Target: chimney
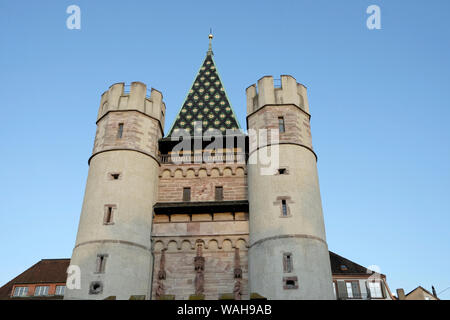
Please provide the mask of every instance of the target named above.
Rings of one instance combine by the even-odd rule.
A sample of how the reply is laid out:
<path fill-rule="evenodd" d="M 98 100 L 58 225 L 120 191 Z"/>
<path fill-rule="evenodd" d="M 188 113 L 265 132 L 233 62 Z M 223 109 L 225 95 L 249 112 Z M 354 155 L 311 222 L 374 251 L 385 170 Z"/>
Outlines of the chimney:
<path fill-rule="evenodd" d="M 437 299 L 437 294 L 434 286 L 432 286 L 432 292 L 435 298 L 436 297 Z"/>
<path fill-rule="evenodd" d="M 402 288 L 396 290 L 397 292 L 397 296 L 399 300 L 405 300 L 406 297 L 405 296 L 404 289 L 400 289 Z"/>

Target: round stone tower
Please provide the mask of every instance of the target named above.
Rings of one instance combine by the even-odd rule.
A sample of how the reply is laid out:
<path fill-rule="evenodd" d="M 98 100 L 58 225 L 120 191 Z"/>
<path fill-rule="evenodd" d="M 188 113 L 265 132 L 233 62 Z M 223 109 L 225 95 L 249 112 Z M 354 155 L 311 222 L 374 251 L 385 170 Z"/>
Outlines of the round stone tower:
<path fill-rule="evenodd" d="M 162 94 L 153 88 L 148 96 L 146 84 L 134 81 L 129 87 L 122 83 L 114 84 L 102 96 L 97 121 L 97 131 L 92 155 L 89 160 L 89 171 L 76 242 L 71 261 L 71 266 L 78 266 L 80 270 L 80 287 L 73 289 L 66 287 L 65 299 L 103 299 L 110 296 L 115 296 L 119 299 L 128 299 L 132 296 L 150 297 L 152 270 L 151 239 L 152 213 L 157 194 L 159 162 L 158 153 L 158 141 L 163 135 L 165 105 L 162 100 Z"/>
<path fill-rule="evenodd" d="M 272 299 L 334 299 L 329 253 L 327 247 L 316 163 L 317 159 L 312 147 L 310 127 L 310 116 L 306 88 L 290 76 L 281 76 L 281 86 L 274 86 L 274 80 L 270 75 L 259 79 L 258 84 L 247 87 L 247 120 L 250 142 L 248 173 L 249 215 L 250 224 L 249 277 L 250 291 Z"/>

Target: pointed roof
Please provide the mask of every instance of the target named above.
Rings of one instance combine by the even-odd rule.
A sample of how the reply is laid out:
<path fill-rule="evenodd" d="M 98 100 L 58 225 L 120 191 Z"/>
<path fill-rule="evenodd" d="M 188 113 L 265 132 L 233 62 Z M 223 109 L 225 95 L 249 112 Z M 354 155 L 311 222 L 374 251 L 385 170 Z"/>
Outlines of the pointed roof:
<path fill-rule="evenodd" d="M 441 300 L 436 296 L 435 296 L 430 292 L 421 286 L 419 286 L 417 287 L 409 292 L 409 293 L 404 296 L 407 297 L 413 293 L 418 290 L 422 290 L 423 291 L 432 297 L 438 300 Z"/>
<path fill-rule="evenodd" d="M 173 125 L 167 136 L 179 135 L 183 129 L 188 131 L 191 136 L 194 135 L 194 122 L 201 123 L 203 133 L 211 129 L 216 129 L 221 131 L 224 135 L 227 130 L 239 130 L 240 126 L 235 115 L 225 91 L 214 61 L 211 45 L 212 34 L 209 35 L 210 40 L 209 49 L 191 88 L 177 116 Z M 196 132 L 197 135 L 202 132 Z"/>

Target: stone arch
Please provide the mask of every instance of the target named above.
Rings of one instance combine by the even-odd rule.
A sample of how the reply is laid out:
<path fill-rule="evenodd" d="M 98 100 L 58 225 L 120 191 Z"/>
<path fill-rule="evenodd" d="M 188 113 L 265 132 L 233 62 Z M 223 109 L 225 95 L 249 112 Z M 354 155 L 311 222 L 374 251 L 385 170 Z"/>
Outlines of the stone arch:
<path fill-rule="evenodd" d="M 224 250 L 232 250 L 232 249 L 234 246 L 232 240 L 228 238 L 224 239 L 223 239 L 221 247 Z"/>
<path fill-rule="evenodd" d="M 161 250 L 165 249 L 166 247 L 163 241 L 159 240 L 155 242 L 154 247 L 154 252 L 158 253 L 162 251 Z"/>
<path fill-rule="evenodd" d="M 182 178 L 183 176 L 183 171 L 180 169 L 176 169 L 174 173 L 174 177 L 177 178 Z"/>
<path fill-rule="evenodd" d="M 194 169 L 190 168 L 188 169 L 187 169 L 186 173 L 186 177 L 189 178 L 194 178 L 196 176 L 195 171 Z"/>
<path fill-rule="evenodd" d="M 191 241 L 187 239 L 184 239 L 181 244 L 181 250 L 185 251 L 192 250 L 193 248 Z"/>
<path fill-rule="evenodd" d="M 215 239 L 210 239 L 207 244 L 207 249 L 212 250 L 217 250 L 219 248 L 219 244 L 217 240 Z"/>
<path fill-rule="evenodd" d="M 169 178 L 173 175 L 172 174 L 171 170 L 167 169 L 163 170 L 163 171 L 161 175 L 162 178 L 165 179 Z"/>
<path fill-rule="evenodd" d="M 235 174 L 238 176 L 245 176 L 245 169 L 242 167 L 237 167 L 235 170 Z"/>
<path fill-rule="evenodd" d="M 231 176 L 233 175 L 233 171 L 231 167 L 225 167 L 223 170 L 223 176 Z"/>
<path fill-rule="evenodd" d="M 220 175 L 220 171 L 219 169 L 215 167 L 216 168 L 212 168 L 211 171 L 211 177 L 219 177 Z"/>
<path fill-rule="evenodd" d="M 205 168 L 201 168 L 200 170 L 199 168 L 198 176 L 202 178 L 202 177 L 206 177 L 208 176 L 207 171 Z"/>
<path fill-rule="evenodd" d="M 240 238 L 236 240 L 236 242 L 235 247 L 240 249 L 241 250 L 246 250 L 248 246 L 247 242 L 244 238 Z"/>
<path fill-rule="evenodd" d="M 179 246 L 177 241 L 175 240 L 170 240 L 167 245 L 167 251 L 170 252 L 174 252 L 178 250 Z"/>

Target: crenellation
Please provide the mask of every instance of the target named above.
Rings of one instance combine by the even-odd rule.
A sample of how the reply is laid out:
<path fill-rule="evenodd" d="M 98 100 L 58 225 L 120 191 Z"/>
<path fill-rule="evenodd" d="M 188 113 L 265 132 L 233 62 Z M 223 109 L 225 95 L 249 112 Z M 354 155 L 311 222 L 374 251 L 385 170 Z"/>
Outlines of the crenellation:
<path fill-rule="evenodd" d="M 100 106 L 97 121 L 98 121 L 107 114 L 112 111 L 127 111 L 134 110 L 158 120 L 162 131 L 164 127 L 165 113 L 166 106 L 163 100 L 162 92 L 152 88 L 150 91 L 150 95 L 148 95 L 147 87 L 144 83 L 138 82 L 132 82 L 130 86 L 129 92 L 125 92 L 125 83 L 118 83 L 113 85 L 105 92 L 101 96 Z"/>
<path fill-rule="evenodd" d="M 307 98 L 307 90 L 305 86 L 299 83 L 297 83 L 295 78 L 289 75 L 281 75 L 281 86 L 277 88 L 274 84 L 274 80 L 272 76 L 265 76 L 258 80 L 257 85 L 254 84 L 248 87 L 246 91 L 247 99 L 247 114 L 249 115 L 266 106 L 277 105 L 293 105 L 299 108 L 309 115 L 309 106 Z"/>

